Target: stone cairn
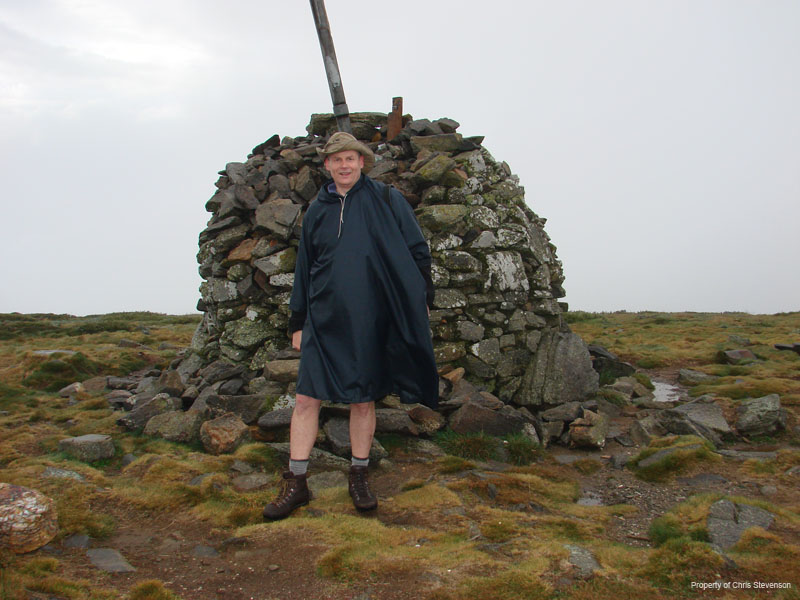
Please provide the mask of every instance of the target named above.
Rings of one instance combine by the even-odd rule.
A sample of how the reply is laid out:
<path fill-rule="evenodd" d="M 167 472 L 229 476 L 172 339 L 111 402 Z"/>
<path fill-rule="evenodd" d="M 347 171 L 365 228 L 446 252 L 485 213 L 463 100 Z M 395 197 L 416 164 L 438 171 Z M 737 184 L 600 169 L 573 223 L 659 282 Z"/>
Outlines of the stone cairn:
<path fill-rule="evenodd" d="M 539 441 L 543 431 L 537 413 L 565 403 L 589 400 L 598 389 L 598 381 L 586 344 L 566 326 L 562 266 L 544 229 L 545 222 L 524 203 L 524 190 L 505 162 L 497 162 L 482 144 L 483 137 L 464 137 L 456 131 L 460 124 L 446 117 L 434 121 L 404 117 L 401 133 L 387 140 L 387 114 L 352 113 L 353 134 L 372 148 L 377 160 L 368 175 L 397 188 L 413 206 L 433 256 L 432 272 L 436 293 L 430 320 L 436 358 L 441 376 L 441 410 L 437 413 L 417 406 L 403 406 L 391 396 L 382 403 L 379 429 L 425 434 L 445 425 L 446 416 L 452 429 L 463 432 L 480 430 L 499 435 L 522 431 Z M 199 236 L 200 309 L 204 314 L 188 352 L 148 387 L 137 386 L 143 398 L 119 397 L 118 405 L 134 410 L 119 421 L 125 426 L 162 436 L 180 420 L 183 437 L 197 437 L 204 422 L 233 412 L 247 424 L 257 421 L 265 432 L 287 426 L 300 357 L 287 338 L 289 303 L 303 213 L 328 176 L 317 153 L 337 126 L 332 114 L 312 115 L 307 136 L 280 139 L 277 134 L 255 147 L 245 162 L 228 163 L 216 183 L 217 190 L 205 205 L 212 217 Z M 323 417 L 342 418 L 341 407 L 328 407 Z"/>

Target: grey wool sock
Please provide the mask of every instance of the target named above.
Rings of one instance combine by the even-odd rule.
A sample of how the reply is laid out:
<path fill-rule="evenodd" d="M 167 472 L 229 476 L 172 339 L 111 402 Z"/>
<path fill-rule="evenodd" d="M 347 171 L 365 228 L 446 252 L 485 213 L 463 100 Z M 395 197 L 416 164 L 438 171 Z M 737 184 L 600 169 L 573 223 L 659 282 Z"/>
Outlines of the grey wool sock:
<path fill-rule="evenodd" d="M 351 466 L 360 466 L 367 467 L 369 463 L 369 457 L 363 459 L 352 456 L 351 459 Z"/>
<path fill-rule="evenodd" d="M 289 464 L 289 469 L 291 473 L 297 476 L 300 475 L 305 475 L 307 472 L 309 460 L 296 460 L 290 459 Z"/>

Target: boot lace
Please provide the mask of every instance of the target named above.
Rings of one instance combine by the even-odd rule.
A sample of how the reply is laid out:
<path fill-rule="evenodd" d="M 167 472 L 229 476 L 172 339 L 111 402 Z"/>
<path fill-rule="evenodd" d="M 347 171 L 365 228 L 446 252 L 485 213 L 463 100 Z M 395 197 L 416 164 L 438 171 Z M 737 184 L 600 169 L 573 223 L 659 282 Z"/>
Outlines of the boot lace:
<path fill-rule="evenodd" d="M 296 480 L 284 476 L 281 489 L 277 498 L 272 503 L 275 507 L 280 507 L 286 504 L 289 500 L 295 489 Z"/>
<path fill-rule="evenodd" d="M 363 499 L 367 499 L 372 495 L 370 490 L 366 472 L 361 471 L 353 472 L 353 489 L 356 496 Z"/>

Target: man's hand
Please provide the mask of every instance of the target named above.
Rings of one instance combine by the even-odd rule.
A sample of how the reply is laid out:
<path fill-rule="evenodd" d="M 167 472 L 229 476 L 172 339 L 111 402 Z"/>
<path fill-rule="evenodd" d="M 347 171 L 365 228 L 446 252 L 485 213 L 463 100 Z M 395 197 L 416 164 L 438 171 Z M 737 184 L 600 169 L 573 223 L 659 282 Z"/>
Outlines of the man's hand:
<path fill-rule="evenodd" d="M 299 351 L 301 348 L 302 330 L 296 330 L 292 335 L 292 346 L 294 349 Z"/>

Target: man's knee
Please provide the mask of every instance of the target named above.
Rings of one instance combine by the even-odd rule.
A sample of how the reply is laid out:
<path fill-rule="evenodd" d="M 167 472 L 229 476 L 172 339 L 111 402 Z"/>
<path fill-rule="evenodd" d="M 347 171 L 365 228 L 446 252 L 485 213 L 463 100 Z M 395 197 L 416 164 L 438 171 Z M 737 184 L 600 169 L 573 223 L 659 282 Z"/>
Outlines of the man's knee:
<path fill-rule="evenodd" d="M 294 414 L 306 415 L 320 412 L 321 401 L 312 397 L 298 394 L 295 401 Z"/>
<path fill-rule="evenodd" d="M 351 417 L 361 418 L 365 418 L 370 416 L 374 411 L 375 402 L 365 402 L 363 403 L 355 403 L 350 405 Z"/>

